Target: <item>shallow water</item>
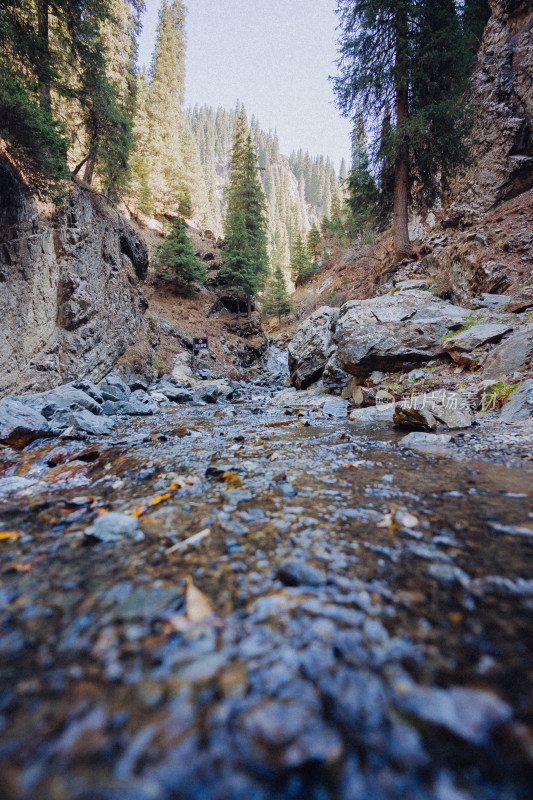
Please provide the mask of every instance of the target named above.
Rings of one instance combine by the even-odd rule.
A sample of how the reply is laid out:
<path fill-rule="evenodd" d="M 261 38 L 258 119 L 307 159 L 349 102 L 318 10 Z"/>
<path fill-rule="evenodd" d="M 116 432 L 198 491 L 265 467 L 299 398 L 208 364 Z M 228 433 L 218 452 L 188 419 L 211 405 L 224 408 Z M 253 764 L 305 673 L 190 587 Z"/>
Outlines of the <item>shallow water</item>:
<path fill-rule="evenodd" d="M 20 454 L 6 449 L 0 455 L 0 529 L 14 533 L 1 541 L 0 766 L 5 798 L 340 798 L 529 799 L 533 788 L 533 473 L 496 464 L 417 455 L 400 450 L 398 434 L 276 410 L 259 395 L 254 401 L 223 407 L 178 407 L 151 418 L 121 423 L 110 438 L 35 443 Z M 95 542 L 83 533 L 101 511 L 137 512 L 145 541 Z M 180 549 L 178 544 L 199 531 L 208 531 L 200 542 Z M 186 591 L 186 578 L 202 593 L 201 600 Z M 214 614 L 199 613 L 206 600 Z"/>

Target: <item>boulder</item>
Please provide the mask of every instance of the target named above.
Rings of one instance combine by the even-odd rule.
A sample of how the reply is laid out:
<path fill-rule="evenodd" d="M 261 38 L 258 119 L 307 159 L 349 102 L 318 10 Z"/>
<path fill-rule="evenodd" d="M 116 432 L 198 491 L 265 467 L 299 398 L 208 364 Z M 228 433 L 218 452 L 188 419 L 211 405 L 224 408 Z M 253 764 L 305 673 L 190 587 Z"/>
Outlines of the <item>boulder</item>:
<path fill-rule="evenodd" d="M 464 398 L 456 392 L 449 392 L 445 390 L 440 390 L 411 397 L 398 403 L 395 408 L 393 420 L 395 427 L 414 430 L 431 431 L 441 427 L 456 429 L 469 427 L 473 424 L 474 418 L 473 412 Z"/>
<path fill-rule="evenodd" d="M 94 400 L 101 404 L 104 398 L 102 396 L 101 389 L 92 382 L 88 380 L 84 379 L 80 379 L 72 382 L 73 387 L 82 391 L 89 395 Z"/>
<path fill-rule="evenodd" d="M 291 384 L 298 389 L 305 389 L 321 377 L 325 367 L 335 350 L 335 344 L 333 338 L 335 328 L 339 315 L 339 309 L 324 306 L 310 316 L 297 330 L 288 348 L 289 357 L 288 361 Z"/>
<path fill-rule="evenodd" d="M 322 409 L 324 405 L 331 397 L 322 390 L 317 387 L 312 389 L 299 391 L 289 388 L 276 393 L 273 397 L 273 402 L 275 406 L 282 408 L 301 408 Z"/>
<path fill-rule="evenodd" d="M 500 380 L 507 375 L 512 375 L 515 371 L 519 371 L 529 368 L 533 365 L 533 324 L 526 324 L 517 329 L 514 333 L 492 351 L 487 359 L 482 373 L 484 379 Z"/>
<path fill-rule="evenodd" d="M 169 381 L 161 379 L 155 387 L 155 391 L 164 395 L 170 401 L 178 403 L 185 403 L 192 402 L 194 398 L 193 392 Z"/>
<path fill-rule="evenodd" d="M 35 439 L 53 436 L 54 432 L 44 416 L 30 406 L 21 403 L 19 399 L 11 395 L 0 400 L 0 442 L 20 449 Z"/>
<path fill-rule="evenodd" d="M 392 423 L 396 406 L 396 402 L 391 404 L 366 408 L 355 409 L 350 415 L 350 420 L 357 423 L 363 424 L 386 423 Z"/>
<path fill-rule="evenodd" d="M 500 417 L 501 422 L 519 422 L 533 417 L 533 378 L 525 381 L 510 395 L 508 400 L 503 407 Z"/>
<path fill-rule="evenodd" d="M 51 419 L 54 414 L 60 410 L 64 410 L 79 411 L 86 410 L 95 415 L 101 414 L 101 407 L 100 403 L 87 393 L 79 388 L 75 388 L 72 384 L 66 384 L 53 390 L 37 394 L 31 394 L 20 396 L 20 402 L 29 406 L 40 413 L 47 419 Z"/>
<path fill-rule="evenodd" d="M 71 427 L 78 431 L 82 431 L 92 435 L 106 435 L 112 432 L 113 428 L 113 422 L 102 416 L 97 416 L 89 411 L 84 409 L 76 411 L 64 408 L 56 411 L 50 420 L 50 424 L 55 431 L 61 431 Z"/>
<path fill-rule="evenodd" d="M 95 519 L 94 523 L 85 530 L 85 537 L 107 543 L 111 543 L 127 539 L 135 541 L 142 541 L 144 537 L 137 518 L 129 515 L 116 512 L 110 512 L 100 516 Z"/>
<path fill-rule="evenodd" d="M 474 325 L 466 330 L 445 340 L 444 344 L 446 351 L 450 353 L 457 352 L 470 352 L 485 344 L 498 342 L 507 334 L 513 331 L 513 326 L 506 324 L 486 323 L 484 324 Z"/>
<path fill-rule="evenodd" d="M 376 370 L 389 370 L 400 369 L 403 365 L 415 362 L 424 362 L 445 353 L 443 337 L 448 331 L 462 327 L 465 319 L 471 312 L 441 300 L 429 293 L 417 290 L 401 291 L 372 299 L 351 301 L 342 307 L 333 340 L 337 345 L 337 359 L 342 369 L 355 376 L 367 376 Z"/>
<path fill-rule="evenodd" d="M 109 387 L 115 387 L 122 391 L 122 392 L 125 397 L 129 397 L 131 393 L 130 388 L 120 376 L 113 374 L 106 375 L 105 382 Z"/>
<path fill-rule="evenodd" d="M 520 313 L 528 309 L 533 307 L 533 287 L 529 286 L 524 289 L 512 297 L 505 309 L 507 313 Z"/>
<path fill-rule="evenodd" d="M 324 404 L 322 411 L 325 416 L 341 419 L 345 419 L 348 414 L 348 402 L 340 397 L 329 397 Z"/>

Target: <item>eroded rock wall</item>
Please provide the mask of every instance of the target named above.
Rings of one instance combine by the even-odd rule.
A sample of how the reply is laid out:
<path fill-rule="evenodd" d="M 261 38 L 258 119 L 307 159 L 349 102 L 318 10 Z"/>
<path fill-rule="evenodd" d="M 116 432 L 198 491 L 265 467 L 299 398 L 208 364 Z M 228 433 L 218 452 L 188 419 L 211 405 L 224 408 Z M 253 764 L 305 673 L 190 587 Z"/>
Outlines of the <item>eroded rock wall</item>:
<path fill-rule="evenodd" d="M 78 377 L 98 380 L 109 371 L 137 334 L 146 305 L 142 293 L 142 285 L 148 265 L 148 254 L 142 239 L 103 201 L 79 187 L 72 187 L 61 209 L 47 213 L 30 197 L 19 177 L 5 159 L 0 164 L 0 314 L 2 335 L 0 339 L 0 394 L 47 389 Z"/>
<path fill-rule="evenodd" d="M 475 114 L 473 137 L 476 143 L 474 163 L 453 188 L 456 198 L 448 214 L 449 224 L 471 224 L 497 203 L 512 198 L 533 187 L 533 2 L 529 0 L 491 0 L 493 14 L 486 27 L 473 78 L 472 106 Z"/>

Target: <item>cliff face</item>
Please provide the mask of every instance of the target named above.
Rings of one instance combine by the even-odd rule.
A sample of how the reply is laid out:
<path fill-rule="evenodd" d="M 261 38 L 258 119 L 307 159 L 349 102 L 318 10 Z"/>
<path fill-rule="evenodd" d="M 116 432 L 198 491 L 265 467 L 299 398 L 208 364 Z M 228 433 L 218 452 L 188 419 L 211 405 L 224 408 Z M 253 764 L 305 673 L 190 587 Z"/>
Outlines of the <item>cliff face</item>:
<path fill-rule="evenodd" d="M 472 104 L 475 116 L 474 138 L 476 142 L 474 164 L 454 188 L 455 199 L 448 216 L 449 224 L 472 223 L 497 203 L 512 198 L 533 187 L 533 2 L 529 0 L 491 0 L 493 14 L 486 27 L 473 78 Z"/>
<path fill-rule="evenodd" d="M 61 209 L 48 214 L 39 209 L 8 162 L 0 160 L 0 314 L 3 334 L 0 340 L 0 395 L 15 390 L 19 392 L 47 389 L 77 377 L 98 380 L 109 371 L 137 334 L 146 305 L 141 289 L 148 265 L 148 254 L 142 239 L 104 201 L 77 187 L 73 187 Z"/>

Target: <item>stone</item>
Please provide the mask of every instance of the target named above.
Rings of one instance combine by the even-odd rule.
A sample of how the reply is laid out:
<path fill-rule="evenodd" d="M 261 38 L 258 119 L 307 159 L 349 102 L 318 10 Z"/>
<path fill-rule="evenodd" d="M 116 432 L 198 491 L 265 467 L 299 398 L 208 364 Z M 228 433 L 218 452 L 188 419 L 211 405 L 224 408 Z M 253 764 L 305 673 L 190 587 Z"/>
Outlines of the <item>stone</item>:
<path fill-rule="evenodd" d="M 529 419 L 533 416 L 533 379 L 528 379 L 521 384 L 509 397 L 502 410 L 500 416 L 500 421 L 505 422 L 517 422 Z"/>
<path fill-rule="evenodd" d="M 89 380 L 84 379 L 80 379 L 72 382 L 73 387 L 82 391 L 93 399 L 100 404 L 103 402 L 102 393 L 98 386 Z"/>
<path fill-rule="evenodd" d="M 201 400 L 209 404 L 216 404 L 219 396 L 219 389 L 218 384 L 214 382 L 200 384 L 198 389 L 198 393 Z"/>
<path fill-rule="evenodd" d="M 148 383 L 141 378 L 137 376 L 135 376 L 128 381 L 128 385 L 132 393 L 140 390 L 144 392 L 148 392 Z"/>
<path fill-rule="evenodd" d="M 50 424 L 54 429 L 63 430 L 72 427 L 76 430 L 83 431 L 92 435 L 105 435 L 111 433 L 113 429 L 113 422 L 101 416 L 97 416 L 86 410 L 74 411 L 67 409 L 58 409 L 54 414 L 50 420 Z"/>
<path fill-rule="evenodd" d="M 183 604 L 184 594 L 182 590 L 150 587 L 135 589 L 114 608 L 111 613 L 114 619 L 127 620 L 142 618 L 151 618 L 163 615 L 170 610 L 175 610 Z"/>
<path fill-rule="evenodd" d="M 111 373 L 105 377 L 105 383 L 109 386 L 118 388 L 122 392 L 124 396 L 129 397 L 131 393 L 131 391 L 129 387 L 121 377 L 115 374 Z"/>
<path fill-rule="evenodd" d="M 339 419 L 343 419 L 347 417 L 348 413 L 348 402 L 338 397 L 333 397 L 327 399 L 323 406 L 322 410 L 324 415 L 327 416 Z"/>
<path fill-rule="evenodd" d="M 323 306 L 315 312 L 298 327 L 290 343 L 288 350 L 288 362 L 291 384 L 298 389 L 304 389 L 320 379 L 326 365 L 335 349 L 333 338 L 336 323 L 339 316 L 339 309 Z"/>
<path fill-rule="evenodd" d="M 463 397 L 459 393 L 442 390 L 413 396 L 396 404 L 393 420 L 396 428 L 427 431 L 431 431 L 443 426 L 452 429 L 457 429 L 469 427 L 473 424 L 474 418 L 473 412 Z"/>
<path fill-rule="evenodd" d="M 144 534 L 141 529 L 137 518 L 130 515 L 114 512 L 109 512 L 96 518 L 92 525 L 86 528 L 84 532 L 86 537 L 94 539 L 106 543 L 111 543 L 126 540 L 140 541 L 144 540 Z"/>
<path fill-rule="evenodd" d="M 397 403 L 392 403 L 385 406 L 377 406 L 357 409 L 352 412 L 349 417 L 351 421 L 363 424 L 386 423 L 393 423 L 394 413 Z"/>
<path fill-rule="evenodd" d="M 134 416 L 149 416 L 159 410 L 158 405 L 154 402 L 149 403 L 129 400 L 122 400 L 114 402 L 106 400 L 102 406 L 102 411 L 104 415 L 109 416 L 121 415 Z"/>
<path fill-rule="evenodd" d="M 411 381 L 415 381 L 413 382 L 424 380 L 428 375 L 428 371 L 421 369 L 415 369 L 410 371 L 407 375 L 407 378 Z"/>
<path fill-rule="evenodd" d="M 107 401 L 114 402 L 124 401 L 128 399 L 128 395 L 126 395 L 120 387 L 116 386 L 108 386 L 104 384 L 101 387 L 101 393 L 103 401 Z"/>
<path fill-rule="evenodd" d="M 482 375 L 484 379 L 502 380 L 505 376 L 512 375 L 513 372 L 525 370 L 533 366 L 533 324 L 527 324 L 521 326 L 503 342 L 495 347 L 486 360 Z"/>
<path fill-rule="evenodd" d="M 24 404 L 17 398 L 13 396 L 7 396 L 0 400 L 0 442 L 16 448 L 22 448 L 35 439 L 54 436 L 54 434 L 48 422 L 44 416 L 30 406 Z"/>
<path fill-rule="evenodd" d="M 39 411 L 45 418 L 50 419 L 59 410 L 69 409 L 73 411 L 79 411 L 86 410 L 96 415 L 100 415 L 102 412 L 100 403 L 95 400 L 87 393 L 75 387 L 71 384 L 67 384 L 45 393 L 24 395 L 19 399 L 23 403 L 29 405 L 35 410 Z"/>
<path fill-rule="evenodd" d="M 342 307 L 333 340 L 337 345 L 337 358 L 343 370 L 357 376 L 367 376 L 377 370 L 401 369 L 405 364 L 427 361 L 445 352 L 443 338 L 449 330 L 462 327 L 469 311 L 441 300 L 426 292 L 409 290 L 370 299 L 350 301 Z"/>
<path fill-rule="evenodd" d="M 290 388 L 282 390 L 274 394 L 273 399 L 274 405 L 281 408 L 301 408 L 322 409 L 324 405 L 330 397 L 329 394 L 325 393 L 318 387 L 300 391 Z"/>
<path fill-rule="evenodd" d="M 474 325 L 466 330 L 446 339 L 444 347 L 446 351 L 470 352 L 483 345 L 498 342 L 505 336 L 513 331 L 513 326 L 508 324 L 485 323 L 485 324 Z"/>
<path fill-rule="evenodd" d="M 502 310 L 506 305 L 510 299 L 508 295 L 502 295 L 487 293 L 486 292 L 470 301 L 470 304 L 473 309 L 487 308 L 493 310 Z"/>
<path fill-rule="evenodd" d="M 399 700 L 399 705 L 403 712 L 407 712 L 430 724 L 446 729 L 458 737 L 474 745 L 486 744 L 494 727 L 510 721 L 513 716 L 512 708 L 494 693 L 488 691 L 458 687 L 448 688 L 412 686 Z"/>
<path fill-rule="evenodd" d="M 521 313 L 533 307 L 533 287 L 527 287 L 517 294 L 512 296 L 508 304 L 505 309 L 506 312 L 511 313 Z"/>
<path fill-rule="evenodd" d="M 180 386 L 175 385 L 169 381 L 162 380 L 158 382 L 155 388 L 156 391 L 163 394 L 166 398 L 172 402 L 181 403 L 179 404 L 191 402 L 194 400 L 194 396 L 193 392 Z"/>
<path fill-rule="evenodd" d="M 326 572 L 303 561 L 291 560 L 281 564 L 278 569 L 277 576 L 285 586 L 295 586 L 306 585 L 316 587 L 324 585 L 327 580 Z"/>
<path fill-rule="evenodd" d="M 404 437 L 398 445 L 402 448 L 406 448 L 429 455 L 441 455 L 446 454 L 449 445 L 453 440 L 451 435 L 447 434 L 435 434 L 418 431 L 413 431 Z"/>

